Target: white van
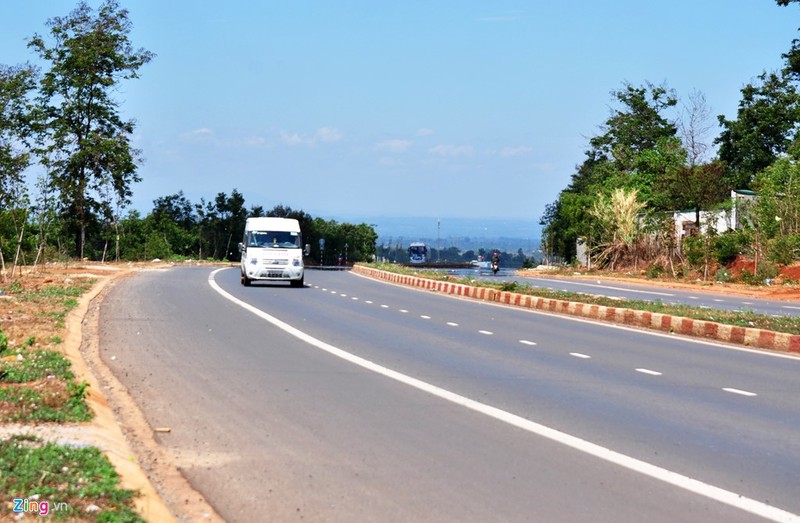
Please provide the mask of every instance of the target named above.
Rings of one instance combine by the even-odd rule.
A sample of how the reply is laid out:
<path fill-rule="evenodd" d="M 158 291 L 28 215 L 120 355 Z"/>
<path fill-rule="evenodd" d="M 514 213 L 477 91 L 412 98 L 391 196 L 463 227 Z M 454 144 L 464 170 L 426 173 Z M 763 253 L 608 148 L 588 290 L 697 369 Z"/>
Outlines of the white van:
<path fill-rule="evenodd" d="M 302 287 L 304 283 L 304 272 L 303 255 L 310 253 L 310 246 L 306 245 L 304 250 L 299 223 L 296 219 L 264 217 L 246 219 L 243 242 L 238 244 L 241 255 L 241 283 L 245 286 L 249 286 L 253 280 L 288 281 L 294 287 Z"/>

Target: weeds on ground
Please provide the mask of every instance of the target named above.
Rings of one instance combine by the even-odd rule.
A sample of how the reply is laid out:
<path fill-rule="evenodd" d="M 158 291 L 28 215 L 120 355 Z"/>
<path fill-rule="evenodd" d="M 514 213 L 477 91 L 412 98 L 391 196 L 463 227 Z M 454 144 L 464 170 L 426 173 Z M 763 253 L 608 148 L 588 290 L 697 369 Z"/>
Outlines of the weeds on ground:
<path fill-rule="evenodd" d="M 144 522 L 133 509 L 134 491 L 120 488 L 118 475 L 110 462 L 96 447 L 81 448 L 44 442 L 32 436 L 16 436 L 0 442 L 0 496 L 9 503 L 3 510 L 6 514 L 16 518 L 22 516 L 47 516 L 56 521 L 95 522 Z"/>
<path fill-rule="evenodd" d="M 63 328 L 66 316 L 78 303 L 78 298 L 95 283 L 95 279 L 76 279 L 63 286 L 59 285 L 27 286 L 16 280 L 4 286 L 3 294 L 10 297 L 9 308 L 3 329 L 7 326 L 14 331 L 16 340 L 10 340 L 8 335 L 0 329 L 0 421 L 15 422 L 63 422 L 88 421 L 93 415 L 85 401 L 88 384 L 76 382 L 69 362 L 56 348 L 62 341 L 62 337 L 54 333 Z M 22 334 L 27 329 L 43 336 L 44 348 L 35 335 Z"/>

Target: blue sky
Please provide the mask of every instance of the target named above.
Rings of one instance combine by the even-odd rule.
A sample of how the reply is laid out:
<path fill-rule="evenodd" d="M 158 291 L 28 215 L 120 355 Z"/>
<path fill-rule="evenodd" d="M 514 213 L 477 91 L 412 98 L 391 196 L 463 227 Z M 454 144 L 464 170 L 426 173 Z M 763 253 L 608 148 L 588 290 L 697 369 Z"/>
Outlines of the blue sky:
<path fill-rule="evenodd" d="M 664 83 L 685 100 L 693 89 L 704 94 L 713 115 L 735 116 L 741 87 L 765 70 L 778 70 L 800 26 L 800 6 L 779 7 L 773 0 L 674 0 L 664 3 L 639 0 L 505 1 L 333 1 L 205 1 L 123 0 L 134 26 L 132 42 L 158 55 L 140 71 L 142 78 L 124 84 L 117 95 L 126 116 L 137 120 L 134 144 L 143 151 L 142 182 L 134 187 L 133 207 L 148 213 L 155 198 L 183 191 L 190 201 L 211 200 L 220 192 L 241 191 L 248 206 L 284 204 L 320 217 L 369 222 L 380 216 L 472 217 L 529 221 L 536 228 L 546 204 L 555 200 L 583 159 L 587 144 L 610 114 L 611 92 L 624 84 Z M 0 6 L 0 64 L 36 63 L 25 43 L 35 32 L 47 36 L 46 19 L 68 14 L 78 2 L 61 0 L 5 1 Z"/>

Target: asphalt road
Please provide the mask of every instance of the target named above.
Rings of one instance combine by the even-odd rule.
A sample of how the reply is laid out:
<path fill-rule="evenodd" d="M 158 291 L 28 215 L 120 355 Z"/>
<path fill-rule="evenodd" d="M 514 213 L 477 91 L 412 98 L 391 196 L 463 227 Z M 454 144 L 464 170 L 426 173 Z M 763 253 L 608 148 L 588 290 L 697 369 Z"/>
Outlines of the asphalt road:
<path fill-rule="evenodd" d="M 308 272 L 303 290 L 281 285 L 240 286 L 238 269 L 181 268 L 146 272 L 117 283 L 101 306 L 100 348 L 102 357 L 135 398 L 152 427 L 171 427 L 171 432 L 157 435 L 191 482 L 228 521 L 684 521 L 800 521 L 800 391 L 800 360 L 567 318 L 466 301 L 377 282 L 346 272 Z"/>

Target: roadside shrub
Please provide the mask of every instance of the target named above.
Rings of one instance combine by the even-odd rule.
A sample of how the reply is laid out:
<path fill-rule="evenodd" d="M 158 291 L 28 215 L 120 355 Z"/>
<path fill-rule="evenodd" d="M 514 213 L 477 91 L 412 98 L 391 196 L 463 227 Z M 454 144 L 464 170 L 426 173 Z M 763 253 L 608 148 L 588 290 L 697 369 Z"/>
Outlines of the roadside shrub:
<path fill-rule="evenodd" d="M 683 252 L 690 267 L 695 268 L 703 264 L 704 256 L 704 251 L 701 239 L 696 236 L 689 236 L 683 240 Z"/>
<path fill-rule="evenodd" d="M 742 282 L 749 285 L 753 285 L 757 284 L 757 279 L 754 274 L 750 271 L 746 269 L 742 269 L 739 274 L 739 277 Z"/>
<path fill-rule="evenodd" d="M 715 238 L 713 247 L 716 255 L 716 260 L 722 265 L 726 265 L 732 262 L 747 246 L 747 241 L 743 234 L 737 231 L 733 231 L 721 235 Z"/>
<path fill-rule="evenodd" d="M 655 279 L 659 278 L 665 274 L 666 270 L 664 266 L 660 263 L 654 263 L 647 267 L 645 273 L 646 277 L 650 279 Z"/>
<path fill-rule="evenodd" d="M 770 261 L 777 264 L 788 265 L 792 264 L 800 252 L 800 236 L 781 236 L 776 238 L 770 243 L 768 255 Z"/>
<path fill-rule="evenodd" d="M 717 270 L 715 277 L 715 281 L 720 282 L 727 282 L 731 281 L 731 274 L 727 268 L 721 268 Z"/>
<path fill-rule="evenodd" d="M 766 282 L 766 280 L 771 280 L 777 277 L 779 273 L 778 267 L 774 264 L 770 262 L 765 261 L 760 263 L 756 272 L 756 279 L 759 284 Z"/>
<path fill-rule="evenodd" d="M 144 252 L 145 260 L 156 259 L 154 258 L 167 259 L 172 255 L 172 251 L 163 234 L 159 232 L 153 231 L 147 238 L 145 245 Z"/>
<path fill-rule="evenodd" d="M 515 292 L 519 290 L 520 286 L 517 282 L 503 282 L 500 287 L 501 290 L 507 292 Z"/>

